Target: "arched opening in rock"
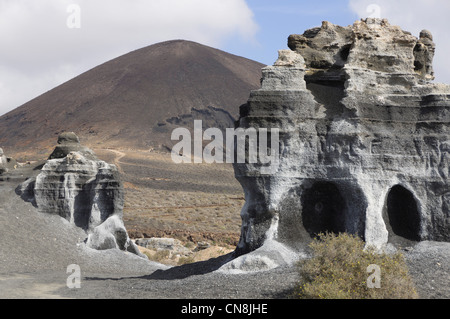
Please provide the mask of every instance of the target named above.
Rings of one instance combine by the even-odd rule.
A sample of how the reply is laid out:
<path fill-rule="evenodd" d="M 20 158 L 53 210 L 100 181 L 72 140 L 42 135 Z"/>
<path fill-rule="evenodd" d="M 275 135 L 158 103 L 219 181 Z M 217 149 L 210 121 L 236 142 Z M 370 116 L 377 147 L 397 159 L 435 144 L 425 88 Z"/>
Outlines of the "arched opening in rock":
<path fill-rule="evenodd" d="M 340 57 L 341 58 L 343 62 L 347 62 L 350 52 L 351 48 L 351 44 L 347 44 L 342 47 L 339 53 Z"/>
<path fill-rule="evenodd" d="M 307 232 L 313 237 L 322 232 L 330 232 L 337 233 L 345 231 L 345 216 L 346 206 L 345 201 L 336 185 L 330 182 L 317 182 L 309 189 L 305 191 L 302 197 L 302 219 L 303 225 Z"/>
<path fill-rule="evenodd" d="M 420 215 L 417 204 L 413 194 L 403 186 L 397 185 L 392 187 L 388 194 L 387 201 L 387 215 L 389 224 L 393 234 L 397 235 L 409 240 L 416 241 L 420 241 Z"/>

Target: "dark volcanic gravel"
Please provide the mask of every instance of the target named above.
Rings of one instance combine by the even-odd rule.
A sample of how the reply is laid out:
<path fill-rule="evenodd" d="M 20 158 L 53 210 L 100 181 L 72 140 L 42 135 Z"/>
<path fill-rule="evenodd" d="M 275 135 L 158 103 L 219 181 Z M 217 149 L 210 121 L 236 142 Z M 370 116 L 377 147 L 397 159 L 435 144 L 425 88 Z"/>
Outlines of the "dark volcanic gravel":
<path fill-rule="evenodd" d="M 26 203 L 15 194 L 15 187 L 26 178 L 19 170 L 12 174 L 1 177 L 0 188 L 0 298 L 73 298 L 92 299 L 96 298 L 157 299 L 161 298 L 180 299 L 199 298 L 216 299 L 273 299 L 288 298 L 298 279 L 295 267 L 282 267 L 266 272 L 239 274 L 226 274 L 215 271 L 231 256 L 224 256 L 207 261 L 170 268 L 160 264 L 148 261 L 131 254 L 113 250 L 97 251 L 85 248 L 83 242 L 85 235 L 83 231 L 75 229 L 59 217 L 40 214 L 30 203 Z M 430 242 L 422 242 L 404 252 L 421 298 L 450 298 L 450 243 Z M 68 288 L 66 282 L 71 273 L 67 274 L 67 267 L 71 264 L 80 265 L 81 277 L 80 288 Z"/>

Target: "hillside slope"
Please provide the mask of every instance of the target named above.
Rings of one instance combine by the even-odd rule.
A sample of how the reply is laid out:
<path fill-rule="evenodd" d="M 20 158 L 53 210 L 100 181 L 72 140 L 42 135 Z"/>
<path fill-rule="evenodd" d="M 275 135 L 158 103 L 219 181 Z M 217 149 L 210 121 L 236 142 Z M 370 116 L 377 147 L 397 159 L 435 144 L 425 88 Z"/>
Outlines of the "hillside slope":
<path fill-rule="evenodd" d="M 20 151 L 33 152 L 40 152 L 53 146 L 57 135 L 64 131 L 75 131 L 85 145 L 92 147 L 158 148 L 170 145 L 170 134 L 176 126 L 193 127 L 193 119 L 202 119 L 205 127 L 229 127 L 237 117 L 240 105 L 246 102 L 250 91 L 259 87 L 262 64 L 193 42 L 181 40 L 174 40 L 153 45 L 131 52 L 94 68 L 38 97 L 0 117 L 0 145 L 10 154 L 14 155 Z"/>

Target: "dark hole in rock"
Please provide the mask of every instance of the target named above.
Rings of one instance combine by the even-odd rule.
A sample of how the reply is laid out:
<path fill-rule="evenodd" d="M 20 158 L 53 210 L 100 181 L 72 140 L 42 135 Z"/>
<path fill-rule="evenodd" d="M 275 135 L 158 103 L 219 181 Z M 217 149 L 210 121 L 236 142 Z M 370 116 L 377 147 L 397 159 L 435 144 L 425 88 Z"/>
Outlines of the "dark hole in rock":
<path fill-rule="evenodd" d="M 415 62 L 414 60 L 414 67 L 415 71 L 419 71 L 423 69 L 424 67 L 424 66 L 421 62 L 416 60 Z"/>
<path fill-rule="evenodd" d="M 303 205 L 302 216 L 303 225 L 308 233 L 313 237 L 317 236 L 319 233 L 324 232 L 340 233 L 345 231 L 345 201 L 335 184 L 328 182 L 317 182 L 309 189 L 305 191 L 302 200 Z"/>
<path fill-rule="evenodd" d="M 387 213 L 390 225 L 394 234 L 413 241 L 419 241 L 420 239 L 419 233 L 420 229 L 420 216 L 415 198 L 411 192 L 405 188 L 399 185 L 395 185 L 389 192 L 387 200 Z"/>
<path fill-rule="evenodd" d="M 345 45 L 345 47 L 344 45 L 340 51 L 340 56 L 343 61 L 347 61 L 348 57 L 350 53 L 351 45 Z"/>
<path fill-rule="evenodd" d="M 89 222 L 91 210 L 91 200 L 89 192 L 85 190 L 81 190 L 75 197 L 74 210 L 73 215 L 75 225 L 85 230 L 89 229 Z M 70 219 L 69 214 L 65 219 Z"/>

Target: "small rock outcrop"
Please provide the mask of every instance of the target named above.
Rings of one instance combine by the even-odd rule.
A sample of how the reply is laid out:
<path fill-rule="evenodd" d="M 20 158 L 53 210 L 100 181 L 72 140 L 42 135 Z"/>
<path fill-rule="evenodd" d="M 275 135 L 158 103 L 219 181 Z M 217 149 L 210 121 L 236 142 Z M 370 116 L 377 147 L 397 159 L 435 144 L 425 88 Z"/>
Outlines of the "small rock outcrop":
<path fill-rule="evenodd" d="M 7 160 L 6 156 L 5 156 L 2 148 L 0 148 L 0 174 L 7 172 Z"/>
<path fill-rule="evenodd" d="M 235 252 L 243 258 L 235 260 L 236 265 L 243 261 L 245 254 L 259 250 L 267 256 L 270 246 L 281 252 L 280 244 L 288 250 L 303 251 L 314 236 L 321 232 L 347 232 L 359 235 L 369 244 L 382 248 L 389 243 L 396 244 L 426 240 L 450 241 L 450 130 L 450 85 L 430 83 L 434 76 L 432 65 L 435 48 L 430 32 L 423 30 L 418 38 L 383 19 L 365 19 L 345 28 L 324 21 L 321 27 L 305 31 L 302 35 L 291 35 L 288 40 L 289 50 L 281 50 L 276 64 L 263 68 L 262 88 L 252 92 L 247 103 L 241 106 L 238 128 L 279 128 L 279 164 L 274 172 L 267 173 L 261 163 L 234 163 L 235 175 L 245 191 L 246 203 L 241 212 L 243 222 L 240 241 Z M 278 262 L 283 262 L 284 257 L 277 257 Z"/>
<path fill-rule="evenodd" d="M 10 170 L 15 169 L 18 165 L 17 161 L 14 159 L 5 155 L 3 150 L 4 149 L 0 148 L 0 175 L 9 171 Z"/>
<path fill-rule="evenodd" d="M 96 159 L 94 153 L 88 148 L 81 145 L 78 137 L 75 133 L 71 132 L 63 132 L 58 137 L 57 144 L 55 148 L 49 157 L 49 159 L 57 159 L 64 158 L 70 154 L 70 153 L 75 152 L 80 153 L 84 157 L 88 159 L 92 160 Z"/>
<path fill-rule="evenodd" d="M 115 248 L 132 252 L 140 255 L 139 251 L 128 235 L 122 220 L 124 200 L 124 190 L 116 167 L 98 159 L 91 150 L 81 145 L 77 136 L 73 133 L 62 133 L 58 138 L 58 144 L 36 177 L 28 180 L 18 187 L 17 192 L 24 199 L 33 203 L 41 213 L 54 214 L 59 215 L 75 226 L 81 228 L 87 232 L 87 238 L 86 243 L 89 247 L 100 250 Z"/>
<path fill-rule="evenodd" d="M 191 250 L 187 248 L 183 245 L 181 241 L 173 238 L 157 238 L 144 238 L 138 239 L 134 242 L 139 246 L 144 247 L 144 248 L 158 251 L 168 251 L 172 254 L 177 254 L 187 256 L 191 254 Z"/>

